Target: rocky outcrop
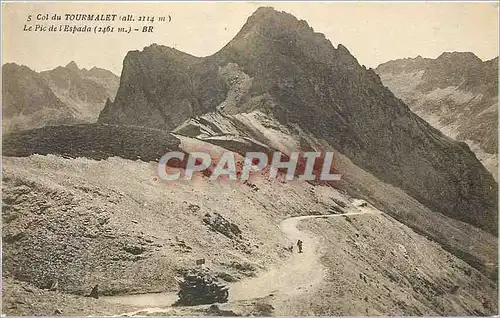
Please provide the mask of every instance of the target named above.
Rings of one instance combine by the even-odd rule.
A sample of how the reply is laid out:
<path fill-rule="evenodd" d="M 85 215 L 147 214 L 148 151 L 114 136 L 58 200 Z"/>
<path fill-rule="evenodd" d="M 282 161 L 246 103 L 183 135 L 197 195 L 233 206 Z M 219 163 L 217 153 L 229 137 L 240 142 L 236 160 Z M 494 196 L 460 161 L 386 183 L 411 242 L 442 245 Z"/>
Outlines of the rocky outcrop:
<path fill-rule="evenodd" d="M 389 61 L 378 66 L 376 70 L 385 85 L 407 104 L 418 115 L 450 137 L 467 142 L 477 156 L 493 175 L 497 176 L 498 108 L 498 57 L 484 62 L 472 53 L 468 52 L 445 52 L 436 59 L 418 57 Z"/>
<path fill-rule="evenodd" d="M 355 164 L 372 173 L 381 180 L 401 188 L 432 210 L 497 233 L 497 184 L 465 143 L 452 140 L 411 112 L 405 104 L 383 85 L 379 77 L 373 70 L 362 67 L 343 45 L 336 48 L 321 34 L 317 33 L 304 21 L 298 20 L 290 14 L 278 12 L 271 8 L 260 8 L 250 18 L 233 40 L 211 57 L 196 58 L 169 48 L 154 45 L 141 51 L 130 52 L 125 59 L 121 82 L 115 102 L 107 104 L 98 121 L 119 124 L 135 124 L 151 127 L 171 129 L 190 117 L 218 109 L 230 109 L 231 114 L 242 114 L 257 110 L 276 119 L 283 125 L 299 128 L 326 142 L 351 159 Z"/>
<path fill-rule="evenodd" d="M 31 129 L 47 126 L 66 125 L 95 122 L 107 99 L 114 98 L 119 82 L 118 77 L 109 71 L 95 67 L 89 70 L 79 69 L 75 62 L 71 62 L 65 67 L 58 67 L 53 70 L 38 73 L 25 66 L 20 66 L 14 63 L 7 63 L 2 67 L 3 85 L 2 91 L 3 95 L 2 105 L 3 109 L 3 129 L 5 133 Z"/>

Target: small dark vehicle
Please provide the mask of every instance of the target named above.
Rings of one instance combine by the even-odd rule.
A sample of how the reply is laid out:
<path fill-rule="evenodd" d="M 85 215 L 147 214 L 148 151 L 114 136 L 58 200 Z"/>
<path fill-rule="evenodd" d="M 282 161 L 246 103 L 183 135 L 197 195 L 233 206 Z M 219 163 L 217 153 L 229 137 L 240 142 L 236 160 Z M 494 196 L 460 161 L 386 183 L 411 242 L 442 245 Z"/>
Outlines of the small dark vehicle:
<path fill-rule="evenodd" d="M 217 283 L 209 276 L 186 275 L 183 280 L 177 279 L 180 289 L 178 293 L 179 299 L 176 304 L 179 305 L 193 305 L 219 303 L 223 303 L 228 301 L 228 287 Z"/>

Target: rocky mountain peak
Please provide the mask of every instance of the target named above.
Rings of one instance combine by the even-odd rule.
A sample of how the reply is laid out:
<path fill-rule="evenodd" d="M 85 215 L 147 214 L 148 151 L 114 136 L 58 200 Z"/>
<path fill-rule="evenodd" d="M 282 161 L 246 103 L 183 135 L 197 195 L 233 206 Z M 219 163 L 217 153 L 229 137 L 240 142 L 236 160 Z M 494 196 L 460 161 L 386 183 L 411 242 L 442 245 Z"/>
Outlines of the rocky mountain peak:
<path fill-rule="evenodd" d="M 115 96 L 119 80 L 117 76 L 107 70 L 94 68 L 90 71 L 79 69 L 76 63 L 72 61 L 64 67 L 59 66 L 52 70 L 37 72 L 26 66 L 20 66 L 14 63 L 7 63 L 2 68 L 3 85 L 2 89 L 3 97 L 3 125 L 4 132 L 11 132 L 42 127 L 47 125 L 70 124 L 95 121 L 107 98 L 111 98 Z"/>
<path fill-rule="evenodd" d="M 473 52 L 445 52 L 435 59 L 423 59 L 423 63 L 409 63 L 407 59 L 390 61 L 380 65 L 377 70 L 383 82 L 397 96 L 407 103 L 415 113 L 452 138 L 468 142 L 478 157 L 494 176 L 497 172 L 498 134 L 498 58 L 483 62 Z"/>
<path fill-rule="evenodd" d="M 124 60 L 124 70 L 138 63 L 142 64 L 147 63 L 173 64 L 178 63 L 188 65 L 196 62 L 199 58 L 170 47 L 154 43 L 150 45 L 145 47 L 144 47 L 142 51 L 137 50 L 129 51 L 126 56 Z"/>
<path fill-rule="evenodd" d="M 68 63 L 65 67 L 66 69 L 74 71 L 80 71 L 79 67 L 78 66 L 75 61 L 72 61 Z"/>
<path fill-rule="evenodd" d="M 382 85 L 379 76 L 361 66 L 344 45 L 338 45 L 337 50 L 324 35 L 316 32 L 306 23 L 289 14 L 266 7 L 259 9 L 250 17 L 237 35 L 223 48 L 212 56 L 200 58 L 155 44 L 138 51 L 129 52 L 125 60 L 119 89 L 114 102 L 108 102 L 99 117 L 99 122 L 115 124 L 137 125 L 168 130 L 173 130 L 190 118 L 219 110 L 234 115 L 257 111 L 266 113 L 282 125 L 298 127 L 322 140 L 383 181 L 401 188 L 423 204 L 444 214 L 496 232 L 496 187 L 494 181 L 465 145 L 447 138 L 411 112 L 409 108 Z"/>
<path fill-rule="evenodd" d="M 257 10 L 247 21 L 240 31 L 219 53 L 219 58 L 223 55 L 238 55 L 243 59 L 248 59 L 247 52 L 252 51 L 253 55 L 256 59 L 262 58 L 262 55 L 270 56 L 283 55 L 295 55 L 302 54 L 324 63 L 335 61 L 335 49 L 330 41 L 321 33 L 316 32 L 310 27 L 306 21 L 300 20 L 288 13 L 278 11 L 270 7 L 262 7 Z"/>

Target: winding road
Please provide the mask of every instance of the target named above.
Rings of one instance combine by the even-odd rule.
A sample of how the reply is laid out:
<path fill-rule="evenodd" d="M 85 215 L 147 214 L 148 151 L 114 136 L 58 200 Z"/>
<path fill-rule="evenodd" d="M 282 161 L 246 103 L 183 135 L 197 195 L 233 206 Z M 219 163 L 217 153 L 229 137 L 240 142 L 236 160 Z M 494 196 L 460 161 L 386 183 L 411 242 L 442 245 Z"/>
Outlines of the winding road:
<path fill-rule="evenodd" d="M 340 214 L 302 216 L 285 219 L 279 225 L 280 230 L 288 237 L 292 245 L 300 238 L 303 242 L 304 249 L 302 253 L 294 253 L 285 263 L 274 266 L 260 275 L 239 281 L 230 285 L 230 292 L 229 303 L 233 302 L 254 299 L 268 296 L 272 293 L 276 298 L 278 303 L 299 294 L 313 289 L 321 283 L 326 273 L 324 266 L 320 263 L 319 239 L 308 232 L 299 230 L 296 225 L 303 220 L 315 218 L 327 218 L 371 214 L 381 214 L 382 212 L 370 206 L 356 207 L 357 211 Z M 129 316 L 139 313 L 166 312 L 177 299 L 176 293 L 170 292 L 168 293 L 153 293 L 122 296 L 106 296 L 102 298 L 112 302 L 130 305 L 143 308 L 139 311 L 121 314 Z"/>

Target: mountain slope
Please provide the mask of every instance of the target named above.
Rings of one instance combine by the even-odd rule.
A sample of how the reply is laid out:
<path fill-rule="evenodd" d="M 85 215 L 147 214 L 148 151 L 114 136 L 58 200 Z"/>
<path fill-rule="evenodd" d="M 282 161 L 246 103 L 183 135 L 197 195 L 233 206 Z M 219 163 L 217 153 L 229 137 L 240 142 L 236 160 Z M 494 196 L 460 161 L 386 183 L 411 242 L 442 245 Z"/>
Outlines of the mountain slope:
<path fill-rule="evenodd" d="M 13 63 L 7 63 L 2 68 L 2 124 L 4 132 L 14 131 L 40 127 L 46 125 L 56 125 L 64 123 L 72 123 L 79 122 L 72 115 L 71 111 L 57 97 L 50 88 L 45 80 L 41 75 L 25 66 L 19 66 Z"/>
<path fill-rule="evenodd" d="M 121 82 L 115 102 L 107 104 L 99 118 L 99 122 L 121 124 L 125 123 L 165 129 L 173 129 L 192 116 L 217 111 L 227 114 L 242 114 L 257 110 L 276 119 L 282 124 L 289 126 L 295 125 L 327 143 L 348 157 L 357 165 L 370 172 L 383 181 L 401 188 L 417 200 L 433 210 L 480 227 L 493 233 L 497 233 L 497 184 L 476 158 L 465 143 L 457 142 L 445 136 L 416 115 L 384 86 L 374 71 L 363 68 L 346 48 L 340 44 L 336 50 L 325 37 L 291 15 L 268 8 L 260 8 L 250 18 L 233 40 L 213 56 L 196 58 L 165 47 L 154 45 L 139 52 L 130 52 L 125 59 Z"/>
<path fill-rule="evenodd" d="M 418 57 L 391 61 L 381 64 L 376 70 L 385 85 L 407 104 L 418 115 L 450 137 L 467 142 L 491 173 L 496 177 L 497 173 L 498 111 L 498 57 L 484 62 L 472 53 L 455 52 L 451 53 L 445 52 L 436 59 Z"/>
<path fill-rule="evenodd" d="M 183 53 L 171 48 L 155 45 L 151 45 L 142 52 L 134 51 L 128 53 L 124 61 L 120 85 L 114 102 L 108 102 L 99 117 L 99 122 L 106 123 L 136 125 L 165 129 L 171 129 L 190 117 L 202 114 L 212 109 L 224 99 L 226 91 L 226 85 L 219 74 L 218 67 L 215 63 Z"/>
<path fill-rule="evenodd" d="M 83 123 L 95 122 L 107 99 L 114 98 L 119 82 L 118 77 L 107 70 L 95 68 L 89 70 L 79 69 L 75 62 L 71 62 L 65 67 L 58 67 L 53 70 L 38 73 L 25 66 L 20 66 L 14 63 L 7 63 L 2 67 L 3 85 L 2 91 L 3 95 L 2 105 L 3 109 L 3 127 L 5 133 L 48 126 Z"/>

